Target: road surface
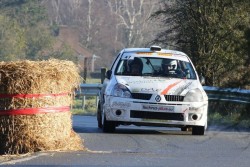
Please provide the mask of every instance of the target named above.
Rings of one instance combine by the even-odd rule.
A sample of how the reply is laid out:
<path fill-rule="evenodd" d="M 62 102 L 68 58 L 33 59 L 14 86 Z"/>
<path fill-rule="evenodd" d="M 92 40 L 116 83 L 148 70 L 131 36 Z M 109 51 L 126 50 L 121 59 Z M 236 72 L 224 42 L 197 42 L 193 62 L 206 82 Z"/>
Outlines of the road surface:
<path fill-rule="evenodd" d="M 204 136 L 192 136 L 190 132 L 181 132 L 180 129 L 174 128 L 141 127 L 131 126 L 123 126 L 118 128 L 115 134 L 106 134 L 97 128 L 97 122 L 95 117 L 89 116 L 73 116 L 73 128 L 81 137 L 84 141 L 84 144 L 88 151 L 66 152 L 39 152 L 34 154 L 22 156 L 16 156 L 9 159 L 3 156 L 0 160 L 0 165 L 13 165 L 17 166 L 38 165 L 64 165 L 75 166 L 98 167 L 164 167 L 168 166 L 175 167 L 183 166 L 188 167 L 209 167 L 213 166 L 228 167 L 250 167 L 250 132 L 244 132 L 221 129 L 219 130 L 214 127 L 209 127 L 209 129 Z"/>

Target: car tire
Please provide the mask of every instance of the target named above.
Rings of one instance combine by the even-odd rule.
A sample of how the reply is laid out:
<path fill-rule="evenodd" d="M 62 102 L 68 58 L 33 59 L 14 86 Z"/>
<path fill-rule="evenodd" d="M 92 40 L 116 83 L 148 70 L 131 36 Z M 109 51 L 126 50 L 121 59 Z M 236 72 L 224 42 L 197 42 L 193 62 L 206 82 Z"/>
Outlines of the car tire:
<path fill-rule="evenodd" d="M 186 127 L 181 127 L 181 131 L 186 132 L 191 132 L 192 131 L 192 127 L 188 127 L 184 126 Z"/>
<path fill-rule="evenodd" d="M 103 123 L 102 126 L 103 132 L 108 133 L 112 133 L 115 131 L 116 125 L 115 127 L 115 122 L 114 121 L 110 121 L 106 120 L 106 116 L 104 115 Z"/>
<path fill-rule="evenodd" d="M 181 131 L 185 131 L 183 132 L 188 131 L 188 128 L 186 127 L 181 127 Z"/>
<path fill-rule="evenodd" d="M 204 135 L 205 131 L 205 127 L 203 126 L 193 126 L 192 129 L 192 135 Z"/>
<path fill-rule="evenodd" d="M 103 124 L 102 126 L 102 114 L 100 104 L 98 104 L 97 112 L 97 116 L 98 128 L 102 128 Z"/>

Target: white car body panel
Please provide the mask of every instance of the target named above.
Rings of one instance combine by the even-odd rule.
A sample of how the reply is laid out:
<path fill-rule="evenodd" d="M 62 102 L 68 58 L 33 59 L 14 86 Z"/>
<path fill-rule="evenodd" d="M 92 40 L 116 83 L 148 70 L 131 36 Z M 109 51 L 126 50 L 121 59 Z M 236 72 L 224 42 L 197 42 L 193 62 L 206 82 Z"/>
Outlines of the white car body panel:
<path fill-rule="evenodd" d="M 173 84 L 178 83 L 168 91 L 167 95 L 178 95 L 185 96 L 189 90 L 197 88 L 201 84 L 197 84 L 198 81 L 187 80 L 177 79 L 168 79 L 144 77 L 135 77 L 119 76 L 112 80 L 110 80 L 114 83 L 109 85 L 111 88 L 106 91 L 104 110 L 108 120 L 115 121 L 135 122 L 154 123 L 166 124 L 187 125 L 196 125 L 205 126 L 207 117 L 207 105 L 208 107 L 207 96 L 203 90 L 205 101 L 203 102 L 192 102 L 194 103 L 186 102 L 169 102 L 164 99 L 164 95 L 161 94 L 166 88 L 171 87 Z M 176 113 L 180 113 L 184 114 L 184 118 L 185 122 L 181 121 L 164 120 L 148 119 L 130 118 L 130 110 L 148 111 L 161 112 Z M 128 84 L 128 89 L 129 87 L 132 93 L 151 93 L 152 95 L 151 100 L 138 100 L 127 98 L 115 97 L 111 96 L 112 87 L 117 83 Z M 194 113 L 199 114 L 200 117 L 200 121 L 188 121 L 188 115 Z M 155 96 L 161 95 L 161 102 L 155 102 Z M 118 116 L 114 113 L 118 110 L 122 110 L 122 115 Z"/>

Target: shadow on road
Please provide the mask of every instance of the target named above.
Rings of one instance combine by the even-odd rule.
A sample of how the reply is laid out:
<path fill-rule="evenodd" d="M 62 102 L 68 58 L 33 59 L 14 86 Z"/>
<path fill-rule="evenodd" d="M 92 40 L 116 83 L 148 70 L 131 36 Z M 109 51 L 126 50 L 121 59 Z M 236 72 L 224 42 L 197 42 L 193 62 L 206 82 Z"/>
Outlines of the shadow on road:
<path fill-rule="evenodd" d="M 125 129 L 126 128 L 121 128 L 116 130 L 116 133 L 121 134 L 145 134 L 162 135 L 189 135 L 192 133 L 190 132 L 183 132 L 178 128 L 161 128 L 155 127 L 155 131 L 152 127 L 147 128 L 149 127 L 128 127 Z"/>
<path fill-rule="evenodd" d="M 190 131 L 186 132 L 181 131 L 180 128 L 157 127 L 151 126 L 133 126 L 135 125 L 125 126 L 122 125 L 118 127 L 117 126 L 116 130 L 114 134 L 134 134 L 161 135 L 191 135 L 191 133 Z M 97 127 L 97 121 L 95 116 L 86 116 L 74 115 L 73 118 L 73 128 L 75 132 L 80 133 L 103 133 L 101 129 Z"/>
<path fill-rule="evenodd" d="M 85 126 L 83 127 L 77 126 L 73 126 L 73 130 L 77 133 L 102 133 L 102 130 L 96 127 L 89 127 Z"/>
<path fill-rule="evenodd" d="M 143 126 L 139 127 L 131 125 L 132 126 L 120 126 L 116 129 L 115 133 L 118 134 L 143 134 L 164 135 L 162 134 L 169 135 L 191 135 L 191 132 L 183 132 L 178 128 L 157 127 L 149 127 Z M 78 133 L 103 133 L 102 130 L 97 127 L 97 122 L 96 117 L 92 116 L 84 116 L 74 115 L 73 118 L 73 129 Z M 211 124 L 210 124 L 207 129 L 206 133 L 211 132 L 218 132 L 216 133 L 223 132 L 250 132 L 250 128 L 242 128 L 236 125 L 226 126 Z"/>
<path fill-rule="evenodd" d="M 116 129 L 116 131 L 112 134 L 139 134 L 156 135 L 191 135 L 191 132 L 183 132 L 178 128 L 163 128 L 155 127 L 155 129 L 154 129 L 151 127 L 145 127 L 127 126 L 121 126 Z M 80 133 L 104 133 L 101 131 L 103 130 L 96 127 L 91 127 L 83 126 L 85 127 L 78 126 L 74 126 L 73 128 L 75 132 Z"/>

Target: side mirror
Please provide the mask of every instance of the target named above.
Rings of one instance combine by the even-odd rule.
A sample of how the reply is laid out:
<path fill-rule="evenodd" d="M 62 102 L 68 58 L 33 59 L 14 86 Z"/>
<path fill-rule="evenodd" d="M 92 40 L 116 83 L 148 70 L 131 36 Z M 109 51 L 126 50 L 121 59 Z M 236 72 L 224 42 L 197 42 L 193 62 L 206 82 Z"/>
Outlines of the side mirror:
<path fill-rule="evenodd" d="M 106 72 L 106 78 L 109 79 L 111 78 L 112 72 L 113 71 L 109 70 Z"/>
<path fill-rule="evenodd" d="M 202 76 L 202 73 L 199 77 L 199 78 L 201 85 L 205 85 L 205 78 L 206 77 Z"/>

